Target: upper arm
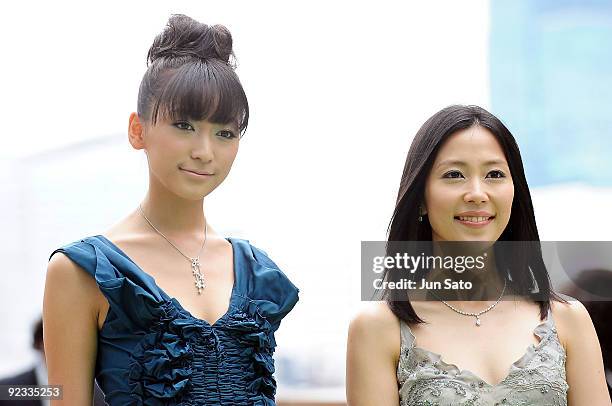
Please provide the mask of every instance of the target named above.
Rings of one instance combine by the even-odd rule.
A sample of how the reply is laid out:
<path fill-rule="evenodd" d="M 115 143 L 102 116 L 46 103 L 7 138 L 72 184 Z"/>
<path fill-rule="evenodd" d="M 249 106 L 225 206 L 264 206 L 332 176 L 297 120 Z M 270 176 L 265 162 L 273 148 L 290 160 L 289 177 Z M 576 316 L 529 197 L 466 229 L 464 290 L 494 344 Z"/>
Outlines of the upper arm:
<path fill-rule="evenodd" d="M 591 319 L 584 305 L 576 300 L 571 300 L 568 304 L 553 302 L 557 312 L 557 325 L 561 341 L 566 351 L 566 378 L 569 386 L 568 393 L 568 405 L 582 405 L 586 404 L 601 405 L 610 405 L 610 399 L 605 378 L 601 348 Z"/>
<path fill-rule="evenodd" d="M 44 340 L 45 355 L 47 364 L 49 384 L 63 385 L 63 401 L 53 401 L 53 404 L 83 405 L 92 403 L 94 375 L 97 347 L 97 325 L 98 311 L 95 298 L 99 290 L 94 279 L 59 251 L 50 260 L 47 270 L 43 304 Z"/>
<path fill-rule="evenodd" d="M 346 381 L 347 401 L 349 406 L 397 406 L 399 402 L 398 384 L 396 374 L 400 343 L 399 323 L 388 308 L 386 303 L 370 303 L 368 307 L 355 316 L 349 327 L 347 349 L 347 364 Z"/>

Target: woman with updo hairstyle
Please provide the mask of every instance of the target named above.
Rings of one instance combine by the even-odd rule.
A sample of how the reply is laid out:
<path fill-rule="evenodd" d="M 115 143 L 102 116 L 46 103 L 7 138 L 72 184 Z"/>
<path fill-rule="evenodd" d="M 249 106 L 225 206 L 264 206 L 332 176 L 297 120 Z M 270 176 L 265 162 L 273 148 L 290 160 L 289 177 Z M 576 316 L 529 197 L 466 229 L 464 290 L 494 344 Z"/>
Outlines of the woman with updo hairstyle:
<path fill-rule="evenodd" d="M 521 405 L 610 405 L 604 374 L 601 349 L 593 323 L 585 307 L 578 300 L 566 300 L 554 291 L 542 255 L 532 202 L 518 146 L 508 128 L 493 114 L 477 106 L 453 105 L 438 111 L 425 122 L 414 137 L 407 155 L 395 207 L 389 226 L 386 256 L 398 251 L 398 245 L 431 247 L 433 254 L 450 253 L 457 259 L 465 252 L 484 252 L 481 268 L 470 272 L 456 269 L 451 262 L 449 273 L 438 265 L 427 269 L 424 278 L 431 284 L 413 289 L 386 285 L 380 302 L 369 303 L 354 318 L 349 327 L 347 357 L 347 398 L 349 406 L 470 405 L 474 406 Z M 445 291 L 433 283 L 452 275 L 473 282 L 473 293 L 456 286 Z M 390 266 L 384 281 L 398 282 L 398 273 Z"/>
<path fill-rule="evenodd" d="M 164 30 L 155 39 L 147 55 L 148 67 L 139 88 L 137 112 L 130 114 L 128 132 L 130 145 L 146 154 L 149 171 L 148 191 L 137 208 L 102 234 L 86 237 L 52 251 L 48 265 L 44 301 L 45 346 L 50 384 L 63 385 L 63 399 L 52 404 L 73 405 L 91 404 L 94 378 L 105 393 L 105 401 L 112 406 L 141 405 L 274 405 L 275 387 L 273 354 L 276 344 L 274 334 L 283 318 L 298 301 L 298 290 L 265 252 L 240 239 L 222 237 L 215 231 L 205 213 L 204 200 L 228 175 L 249 120 L 249 108 L 244 90 L 234 70 L 231 33 L 222 25 L 208 26 L 183 15 L 172 15 Z"/>

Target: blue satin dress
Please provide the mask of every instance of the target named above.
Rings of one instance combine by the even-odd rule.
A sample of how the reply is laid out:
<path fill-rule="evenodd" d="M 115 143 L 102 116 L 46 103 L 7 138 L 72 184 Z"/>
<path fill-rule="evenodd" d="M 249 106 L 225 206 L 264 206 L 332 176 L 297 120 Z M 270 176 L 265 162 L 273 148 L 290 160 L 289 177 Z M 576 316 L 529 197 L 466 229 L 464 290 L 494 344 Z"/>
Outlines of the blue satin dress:
<path fill-rule="evenodd" d="M 120 249 L 101 234 L 65 245 L 51 253 L 62 252 L 94 278 L 110 305 L 106 319 L 98 335 L 98 351 L 95 370 L 97 382 L 105 394 L 105 401 L 112 406 L 143 405 L 247 405 L 270 406 L 275 405 L 276 382 L 273 376 L 274 370 L 273 352 L 276 345 L 274 335 L 282 319 L 294 306 L 298 300 L 298 290 L 268 256 L 245 240 L 228 238 L 233 248 L 234 270 L 234 283 L 228 311 L 212 325 L 191 315 L 176 299 L 170 297 Z"/>

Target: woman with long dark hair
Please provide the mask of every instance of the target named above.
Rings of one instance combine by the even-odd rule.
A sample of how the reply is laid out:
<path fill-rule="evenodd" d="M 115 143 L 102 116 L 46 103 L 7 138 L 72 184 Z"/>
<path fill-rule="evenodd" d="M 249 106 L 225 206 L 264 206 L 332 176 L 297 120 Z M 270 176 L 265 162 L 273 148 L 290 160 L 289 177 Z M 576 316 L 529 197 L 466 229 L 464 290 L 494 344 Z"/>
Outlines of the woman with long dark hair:
<path fill-rule="evenodd" d="M 208 26 L 183 15 L 173 15 L 163 32 L 156 37 L 148 53 L 149 66 L 141 82 L 136 113 L 131 113 L 128 130 L 131 146 L 146 153 L 149 170 L 149 189 L 141 204 L 129 215 L 103 234 L 84 238 L 52 252 L 48 268 L 44 301 L 44 332 L 50 384 L 63 385 L 63 400 L 53 404 L 78 405 L 91 404 L 94 377 L 105 393 L 105 401 L 110 405 L 274 405 L 275 388 L 273 355 L 275 344 L 274 334 L 283 318 L 298 301 L 298 290 L 268 256 L 245 240 L 221 237 L 213 228 L 203 210 L 204 200 L 228 175 L 250 117 L 246 95 L 234 70 L 231 34 L 224 26 Z M 101 199 L 118 199 L 111 190 L 100 190 Z M 111 157 L 101 165 L 115 165 Z"/>
<path fill-rule="evenodd" d="M 385 406 L 410 405 L 562 405 L 609 405 L 604 376 L 601 351 L 593 325 L 584 307 L 577 301 L 566 301 L 552 290 L 549 276 L 539 251 L 531 249 L 528 255 L 506 258 L 512 265 L 502 270 L 500 258 L 488 258 L 485 277 L 480 280 L 484 288 L 479 300 L 467 300 L 459 294 L 452 300 L 411 300 L 409 291 L 384 291 L 385 302 L 371 304 L 354 318 L 349 329 L 347 357 L 347 395 L 350 406 L 371 405 Z M 482 108 L 474 106 L 450 106 L 433 115 L 418 131 L 409 150 L 388 235 L 388 248 L 397 242 L 422 241 L 437 245 L 452 242 L 538 242 L 539 238 L 531 199 L 518 147 L 513 136 L 500 120 Z"/>

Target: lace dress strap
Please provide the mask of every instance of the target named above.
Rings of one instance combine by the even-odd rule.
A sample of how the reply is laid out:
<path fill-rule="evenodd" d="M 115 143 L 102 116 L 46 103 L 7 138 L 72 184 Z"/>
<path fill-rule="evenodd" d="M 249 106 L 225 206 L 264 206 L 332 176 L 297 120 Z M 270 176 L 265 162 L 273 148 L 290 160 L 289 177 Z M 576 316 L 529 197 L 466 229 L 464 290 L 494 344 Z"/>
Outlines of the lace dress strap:
<path fill-rule="evenodd" d="M 401 345 L 401 349 L 403 350 L 407 350 L 411 348 L 415 339 L 414 335 L 412 333 L 410 328 L 407 323 L 403 320 L 400 320 L 400 329 Z"/>

